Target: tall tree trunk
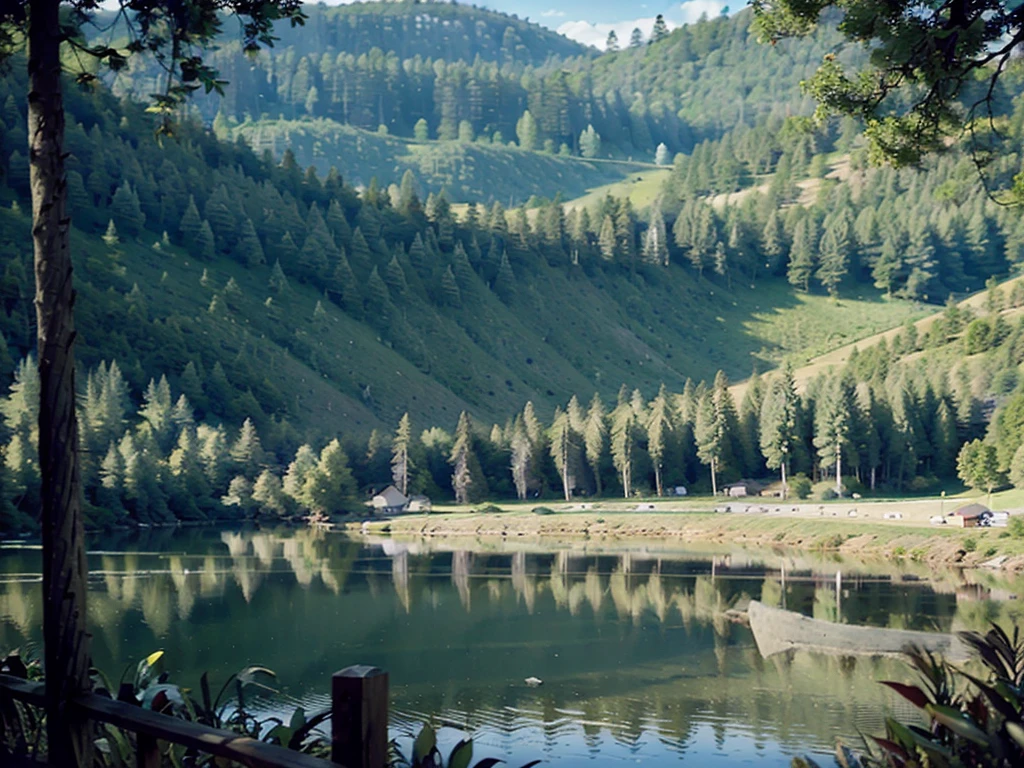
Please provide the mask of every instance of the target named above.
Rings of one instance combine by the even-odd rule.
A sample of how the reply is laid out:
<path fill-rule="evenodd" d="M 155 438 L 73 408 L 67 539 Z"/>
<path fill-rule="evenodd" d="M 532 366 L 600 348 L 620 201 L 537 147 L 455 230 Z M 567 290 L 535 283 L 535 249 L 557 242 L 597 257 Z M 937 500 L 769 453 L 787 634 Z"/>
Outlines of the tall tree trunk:
<path fill-rule="evenodd" d="M 60 53 L 59 0 L 31 0 L 29 5 L 28 58 L 28 122 L 38 337 L 38 360 L 41 390 L 39 418 L 39 457 L 41 473 L 44 613 L 43 617 L 48 763 L 63 768 L 88 767 L 92 761 L 92 745 L 87 725 L 68 702 L 89 688 L 89 637 L 86 631 L 87 567 L 83 537 L 75 393 L 72 266 L 70 256 L 63 147 L 64 129 Z"/>
<path fill-rule="evenodd" d="M 786 500 L 788 495 L 788 491 L 786 473 L 786 463 L 784 460 L 780 463 L 781 471 L 781 477 L 782 487 L 781 496 L 782 500 Z"/>
<path fill-rule="evenodd" d="M 710 463 L 712 487 L 713 491 L 713 496 L 717 496 L 716 469 L 716 462 L 713 456 Z"/>
<path fill-rule="evenodd" d="M 655 462 L 655 467 L 656 489 L 658 497 L 662 497 L 663 493 L 662 481 L 661 472 L 661 467 L 660 462 Z"/>
<path fill-rule="evenodd" d="M 837 443 L 836 468 L 836 487 L 835 489 L 837 496 L 842 497 L 841 469 L 842 464 L 841 461 L 841 446 Z"/>

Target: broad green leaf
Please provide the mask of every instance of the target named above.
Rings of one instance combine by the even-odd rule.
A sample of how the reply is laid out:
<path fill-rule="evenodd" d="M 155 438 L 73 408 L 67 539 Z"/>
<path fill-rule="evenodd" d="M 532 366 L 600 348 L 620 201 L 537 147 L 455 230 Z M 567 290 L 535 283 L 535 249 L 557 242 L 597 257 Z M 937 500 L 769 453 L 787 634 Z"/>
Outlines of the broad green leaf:
<path fill-rule="evenodd" d="M 939 723 L 945 726 L 958 735 L 982 746 L 989 746 L 990 740 L 987 734 L 982 730 L 963 713 L 956 709 L 945 706 L 930 704 L 925 708 L 929 715 Z"/>
<path fill-rule="evenodd" d="M 436 735 L 433 728 L 430 724 L 425 724 L 416 738 L 413 745 L 413 762 L 417 764 L 423 762 L 432 749 L 434 749 L 436 744 Z"/>
<path fill-rule="evenodd" d="M 305 725 L 306 721 L 304 710 L 302 707 L 297 707 L 293 713 L 290 722 L 290 728 L 293 730 L 297 730 L 301 728 Z"/>
<path fill-rule="evenodd" d="M 459 741 L 453 749 L 449 757 L 448 768 L 469 768 L 473 750 L 472 743 L 472 739 Z"/>

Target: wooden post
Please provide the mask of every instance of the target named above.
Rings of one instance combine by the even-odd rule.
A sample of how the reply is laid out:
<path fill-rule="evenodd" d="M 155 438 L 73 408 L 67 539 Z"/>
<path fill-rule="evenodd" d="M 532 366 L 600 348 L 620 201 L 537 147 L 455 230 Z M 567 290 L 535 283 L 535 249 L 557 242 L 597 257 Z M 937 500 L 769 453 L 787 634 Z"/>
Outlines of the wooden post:
<path fill-rule="evenodd" d="M 138 733 L 136 743 L 136 768 L 161 768 L 161 755 L 156 738 L 148 734 Z"/>
<path fill-rule="evenodd" d="M 387 761 L 388 729 L 388 676 L 386 672 L 368 665 L 355 665 L 339 671 L 332 676 L 332 761 L 347 768 L 384 768 Z"/>
<path fill-rule="evenodd" d="M 43 626 L 47 731 L 47 763 L 64 768 L 91 767 L 93 746 L 88 724 L 70 703 L 89 689 L 90 656 L 86 622 L 87 571 L 81 510 L 75 375 L 72 268 L 66 190 L 62 88 L 60 0 L 29 0 L 28 7 L 28 131 L 32 207 L 40 400 L 38 450 L 41 475 L 41 523 L 43 562 Z"/>

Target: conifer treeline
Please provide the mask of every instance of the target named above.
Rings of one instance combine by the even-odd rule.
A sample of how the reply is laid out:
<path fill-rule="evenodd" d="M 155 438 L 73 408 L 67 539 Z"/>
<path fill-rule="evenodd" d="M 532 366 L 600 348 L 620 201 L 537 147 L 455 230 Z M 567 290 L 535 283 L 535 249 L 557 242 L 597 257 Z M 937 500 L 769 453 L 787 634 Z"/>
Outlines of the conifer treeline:
<path fill-rule="evenodd" d="M 346 7 L 314 11 L 300 34 L 282 28 L 280 43 L 254 60 L 227 44 L 210 59 L 231 84 L 224 96 L 197 96 L 196 103 L 206 121 L 240 122 L 282 117 L 287 119 L 324 118 L 360 128 L 425 139 L 515 142 L 529 149 L 560 149 L 586 156 L 579 140 L 590 125 L 602 136 L 605 155 L 654 157 L 655 148 L 663 142 L 672 153 L 690 150 L 699 141 L 715 138 L 736 124 L 755 125 L 769 115 L 809 114 L 813 106 L 795 87 L 813 72 L 821 58 L 840 44 L 835 28 L 825 24 L 812 38 L 770 49 L 757 45 L 749 35 L 750 12 L 689 24 L 656 41 L 597 58 L 573 42 L 515 19 L 463 6 L 453 11 L 413 4 L 373 3 L 366 9 Z M 124 93 L 148 94 L 158 73 L 137 68 L 119 77 L 114 86 Z M 520 124 L 527 112 L 535 123 L 527 141 Z"/>
<path fill-rule="evenodd" d="M 581 496 L 662 495 L 679 485 L 695 492 L 719 492 L 723 484 L 743 478 L 776 478 L 795 496 L 805 496 L 812 482 L 828 480 L 835 493 L 926 492 L 955 477 L 982 491 L 1007 481 L 1024 486 L 1024 392 L 1018 367 L 1024 360 L 1024 319 L 1007 320 L 1003 312 L 1024 306 L 1024 280 L 1005 292 L 992 285 L 982 317 L 952 303 L 923 335 L 910 323 L 892 340 L 853 354 L 846 366 L 817 376 L 800 392 L 788 366 L 765 377 L 753 375 L 738 406 L 721 371 L 711 384 L 688 382 L 682 392 L 670 393 L 663 387 L 650 399 L 624 386 L 613 404 L 573 397 L 545 422 L 530 403 L 506 422 L 486 430 L 463 412 L 451 434 L 439 425 L 417 431 L 406 413 L 390 435 L 374 431 L 367 442 L 337 438 L 296 446 L 294 436 L 269 426 L 263 438 L 250 418 L 236 427 L 197 419 L 191 402 L 204 402 L 213 386 L 200 382 L 193 368 L 182 373 L 180 392 L 173 392 L 166 377 L 150 381 L 136 407 L 117 363 L 104 364 L 88 372 L 80 402 L 84 487 L 95 526 L 355 511 L 375 492 L 392 482 L 403 492 L 469 504 L 491 499 L 568 499 Z M 30 357 L 19 364 L 9 394 L 0 403 L 0 531 L 30 526 L 37 506 L 39 477 L 35 451 L 38 380 Z"/>

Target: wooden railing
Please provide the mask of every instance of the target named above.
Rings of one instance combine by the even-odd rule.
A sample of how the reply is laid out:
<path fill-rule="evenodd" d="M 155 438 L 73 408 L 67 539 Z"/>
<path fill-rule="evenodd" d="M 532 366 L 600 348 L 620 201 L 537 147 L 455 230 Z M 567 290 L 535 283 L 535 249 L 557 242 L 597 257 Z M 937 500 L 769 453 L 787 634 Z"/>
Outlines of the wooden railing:
<path fill-rule="evenodd" d="M 350 768 L 384 768 L 387 758 L 388 674 L 371 666 L 352 666 L 332 675 L 331 762 L 230 732 L 147 710 L 136 705 L 94 694 L 83 695 L 71 703 L 91 721 L 105 723 L 136 734 L 136 768 L 159 768 L 161 764 L 161 742 L 182 745 L 189 749 L 234 761 L 250 768 Z M 45 709 L 44 684 L 0 674 L 0 705 L 13 701 Z"/>

